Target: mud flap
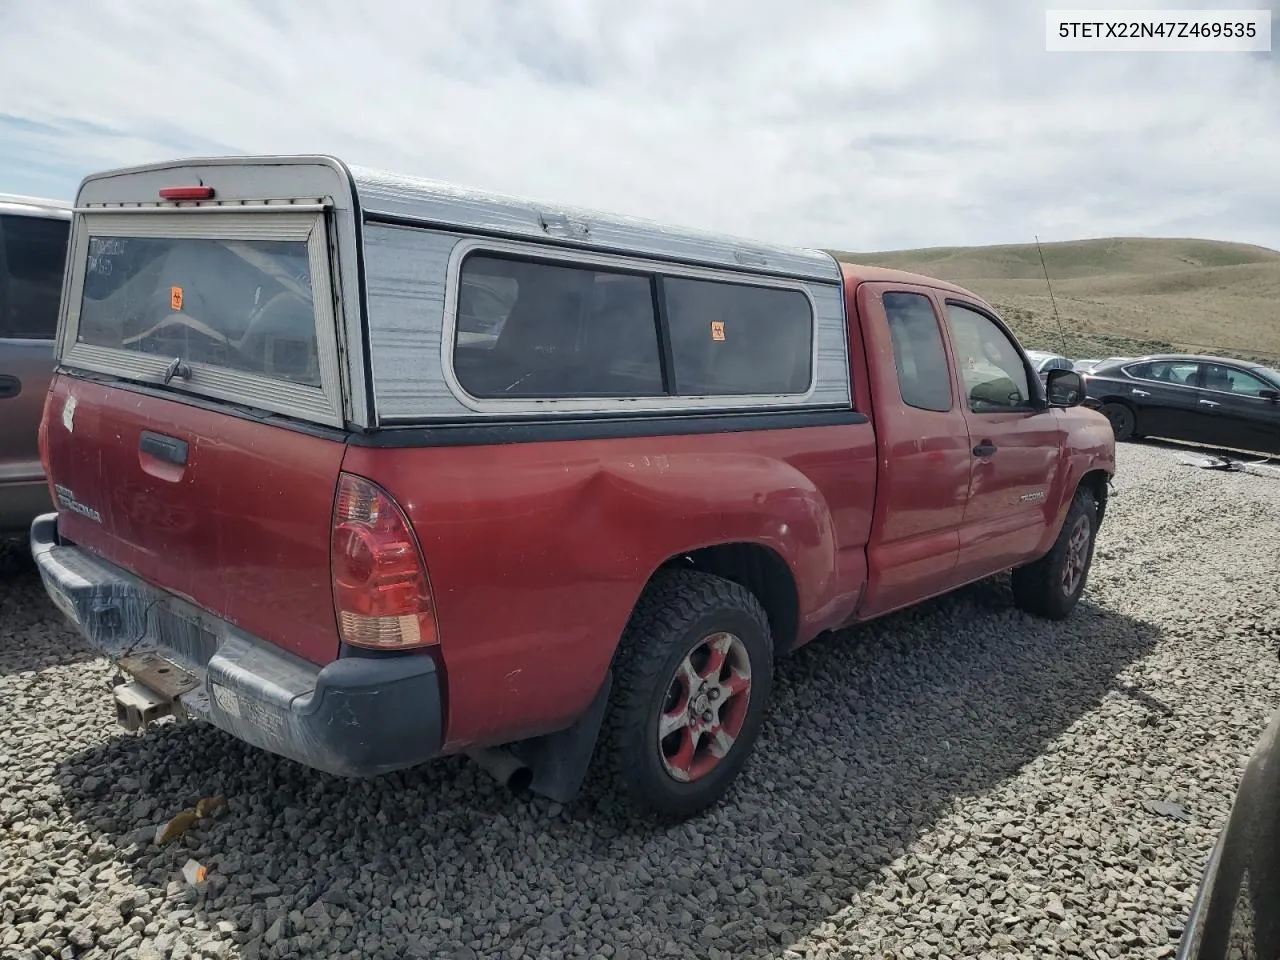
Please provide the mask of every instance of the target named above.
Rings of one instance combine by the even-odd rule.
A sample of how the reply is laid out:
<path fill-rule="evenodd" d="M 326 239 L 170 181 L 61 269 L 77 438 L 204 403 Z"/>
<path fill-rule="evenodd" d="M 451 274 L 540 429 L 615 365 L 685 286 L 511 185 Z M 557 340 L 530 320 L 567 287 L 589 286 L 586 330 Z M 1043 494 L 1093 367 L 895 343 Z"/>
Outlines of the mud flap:
<path fill-rule="evenodd" d="M 608 703 L 613 677 L 611 670 L 606 673 L 604 682 L 585 713 L 572 725 L 564 730 L 508 745 L 511 753 L 531 769 L 533 775 L 529 787 L 531 791 L 559 803 L 568 803 L 578 794 L 588 770 Z"/>

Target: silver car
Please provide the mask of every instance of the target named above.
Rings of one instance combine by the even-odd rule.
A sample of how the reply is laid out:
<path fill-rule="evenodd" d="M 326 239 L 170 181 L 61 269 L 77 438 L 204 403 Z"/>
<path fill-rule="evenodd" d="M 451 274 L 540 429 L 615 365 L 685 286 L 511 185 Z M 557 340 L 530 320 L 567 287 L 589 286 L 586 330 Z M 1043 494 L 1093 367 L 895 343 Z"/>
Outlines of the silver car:
<path fill-rule="evenodd" d="M 26 531 L 35 516 L 52 508 L 38 452 L 38 428 L 53 367 L 53 345 L 62 287 L 72 206 L 66 202 L 0 194 L 0 536 Z"/>
<path fill-rule="evenodd" d="M 1072 361 L 1063 356 L 1044 351 L 1028 350 L 1026 353 L 1042 383 L 1046 382 L 1048 371 L 1058 369 L 1073 370 Z"/>

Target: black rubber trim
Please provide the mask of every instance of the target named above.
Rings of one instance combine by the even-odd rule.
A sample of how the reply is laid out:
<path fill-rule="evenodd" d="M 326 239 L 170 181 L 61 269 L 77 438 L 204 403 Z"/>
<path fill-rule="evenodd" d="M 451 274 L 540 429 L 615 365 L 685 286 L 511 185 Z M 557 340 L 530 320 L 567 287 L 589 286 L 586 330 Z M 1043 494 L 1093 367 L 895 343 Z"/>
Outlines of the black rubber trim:
<path fill-rule="evenodd" d="M 361 350 L 366 400 L 366 415 L 370 424 L 376 423 L 376 410 L 372 369 L 371 340 L 369 331 L 363 233 L 363 217 L 357 185 L 349 167 L 344 161 L 337 160 L 346 177 L 351 194 L 355 241 L 358 307 L 361 333 Z"/>
<path fill-rule="evenodd" d="M 674 356 L 667 308 L 664 276 L 657 272 L 650 274 L 652 300 L 660 350 L 660 362 L 663 378 L 664 392 L 669 395 L 678 395 L 678 390 L 675 371 Z"/>
<path fill-rule="evenodd" d="M 346 657 L 330 663 L 320 671 L 313 694 L 297 714 L 336 774 L 351 776 L 370 776 L 418 765 L 438 755 L 442 742 L 441 689 L 434 662 L 429 655 L 389 658 Z"/>
<path fill-rule="evenodd" d="M 462 446 L 687 435 L 838 426 L 869 423 L 867 416 L 853 409 L 824 410 L 768 411 L 693 416 L 683 415 L 658 415 L 581 418 L 522 422 L 489 422 L 473 424 L 447 424 L 382 428 L 376 432 L 348 435 L 351 446 L 383 448 Z"/>

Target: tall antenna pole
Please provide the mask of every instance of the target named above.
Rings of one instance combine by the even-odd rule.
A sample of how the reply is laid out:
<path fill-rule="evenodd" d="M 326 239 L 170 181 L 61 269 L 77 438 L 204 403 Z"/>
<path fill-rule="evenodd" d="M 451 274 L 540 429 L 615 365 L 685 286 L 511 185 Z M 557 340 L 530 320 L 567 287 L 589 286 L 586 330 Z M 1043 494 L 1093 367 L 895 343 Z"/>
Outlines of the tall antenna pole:
<path fill-rule="evenodd" d="M 1056 300 L 1054 296 L 1038 235 L 1035 238 L 1037 249 L 1041 262 L 1047 286 L 1049 290 L 1054 317 L 1058 328 L 1062 345 L 1063 353 L 1065 356 L 1067 352 L 1067 346 L 1063 329 L 1056 305 Z"/>

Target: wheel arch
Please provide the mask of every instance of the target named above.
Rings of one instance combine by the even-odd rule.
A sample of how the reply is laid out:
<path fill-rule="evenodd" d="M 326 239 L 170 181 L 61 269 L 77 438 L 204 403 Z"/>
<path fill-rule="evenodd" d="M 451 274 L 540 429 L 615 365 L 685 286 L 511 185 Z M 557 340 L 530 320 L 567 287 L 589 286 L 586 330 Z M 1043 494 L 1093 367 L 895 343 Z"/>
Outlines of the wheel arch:
<path fill-rule="evenodd" d="M 664 571 L 672 569 L 691 569 L 719 576 L 742 586 L 753 594 L 764 609 L 769 625 L 776 654 L 784 653 L 794 646 L 800 630 L 800 596 L 796 576 L 787 560 L 772 547 L 752 541 L 734 541 L 710 545 L 679 553 L 664 560 L 646 581 L 645 589 Z"/>
<path fill-rule="evenodd" d="M 1107 470 L 1096 468 L 1085 473 L 1077 484 L 1076 491 L 1083 488 L 1091 491 L 1094 497 L 1097 511 L 1096 525 L 1101 526 L 1107 505 L 1109 496 L 1109 486 L 1111 475 Z"/>
<path fill-rule="evenodd" d="M 1035 554 L 1036 559 L 1041 558 L 1051 550 L 1062 530 L 1072 503 L 1081 489 L 1086 489 L 1091 493 L 1097 507 L 1096 525 L 1100 526 L 1107 506 L 1110 480 L 1113 475 L 1113 463 L 1107 462 L 1100 464 L 1096 458 L 1083 463 L 1079 461 L 1067 463 L 1060 491 L 1060 499 L 1055 505 Z"/>

